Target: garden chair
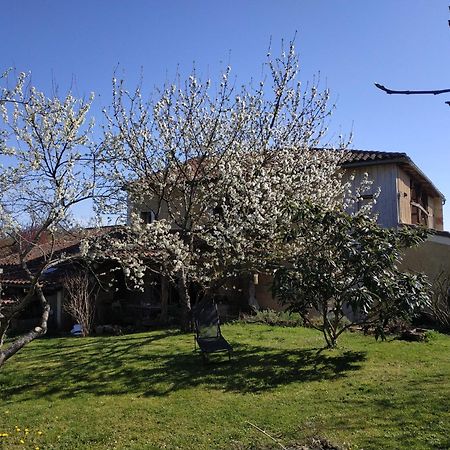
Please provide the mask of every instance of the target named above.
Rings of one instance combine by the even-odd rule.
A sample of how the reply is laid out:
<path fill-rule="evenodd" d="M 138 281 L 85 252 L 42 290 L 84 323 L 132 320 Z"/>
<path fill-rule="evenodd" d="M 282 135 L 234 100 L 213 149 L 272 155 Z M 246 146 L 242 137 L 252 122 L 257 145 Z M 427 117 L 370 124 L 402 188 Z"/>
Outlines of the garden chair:
<path fill-rule="evenodd" d="M 218 311 L 217 306 L 214 302 L 203 303 L 203 302 L 194 307 L 193 312 L 193 318 L 195 334 L 194 339 L 194 349 L 197 350 L 197 344 L 202 354 L 203 360 L 207 360 L 210 353 L 223 352 L 228 352 L 229 361 L 231 359 L 232 347 L 222 335 L 221 331 Z"/>

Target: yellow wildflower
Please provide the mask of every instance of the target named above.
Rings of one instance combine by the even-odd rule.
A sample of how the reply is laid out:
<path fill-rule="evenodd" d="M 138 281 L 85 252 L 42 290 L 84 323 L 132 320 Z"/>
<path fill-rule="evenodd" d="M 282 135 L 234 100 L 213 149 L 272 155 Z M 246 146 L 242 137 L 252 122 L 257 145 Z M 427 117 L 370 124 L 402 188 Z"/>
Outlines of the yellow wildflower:
<path fill-rule="evenodd" d="M 28 433 L 29 431 L 29 429 L 27 428 L 25 428 L 25 432 Z"/>
<path fill-rule="evenodd" d="M 21 443 L 19 444 L 25 444 L 25 441 L 21 439 L 19 442 Z"/>
<path fill-rule="evenodd" d="M 39 435 L 42 435 L 43 434 L 42 431 L 37 431 L 38 436 Z"/>

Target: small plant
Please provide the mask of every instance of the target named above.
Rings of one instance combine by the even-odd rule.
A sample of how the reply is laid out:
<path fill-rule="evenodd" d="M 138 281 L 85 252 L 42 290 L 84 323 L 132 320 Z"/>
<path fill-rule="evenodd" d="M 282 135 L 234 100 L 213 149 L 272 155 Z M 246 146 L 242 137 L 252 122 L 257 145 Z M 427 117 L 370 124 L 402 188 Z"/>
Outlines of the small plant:
<path fill-rule="evenodd" d="M 298 313 L 294 313 L 285 311 L 280 311 L 278 312 L 271 309 L 257 311 L 255 315 L 249 315 L 245 314 L 239 319 L 243 322 L 248 323 L 258 323 L 270 325 L 275 326 L 283 326 L 290 327 L 301 326 L 303 325 L 303 321 L 301 317 Z"/>
<path fill-rule="evenodd" d="M 429 330 L 425 332 L 425 341 L 428 342 L 432 342 L 437 340 L 439 336 L 439 333 L 433 330 Z"/>
<path fill-rule="evenodd" d="M 36 450 L 40 450 L 40 442 L 42 438 L 43 432 L 38 430 L 34 430 L 27 428 L 23 428 L 16 425 L 13 430 L 8 430 L 5 432 L 0 429 L 0 448 L 3 448 L 3 445 L 9 445 L 12 447 L 16 448 L 16 446 L 21 447 L 26 446 L 31 449 Z"/>
<path fill-rule="evenodd" d="M 425 311 L 427 316 L 435 323 L 444 330 L 450 331 L 450 273 L 441 271 L 433 283 L 433 291 L 429 308 Z"/>
<path fill-rule="evenodd" d="M 82 336 L 87 336 L 91 333 L 93 326 L 95 314 L 95 301 L 98 289 L 98 285 L 91 282 L 86 271 L 79 271 L 65 277 L 64 286 L 68 295 L 68 299 L 64 307 L 65 311 L 72 316 L 77 323 L 81 325 L 81 332 Z"/>

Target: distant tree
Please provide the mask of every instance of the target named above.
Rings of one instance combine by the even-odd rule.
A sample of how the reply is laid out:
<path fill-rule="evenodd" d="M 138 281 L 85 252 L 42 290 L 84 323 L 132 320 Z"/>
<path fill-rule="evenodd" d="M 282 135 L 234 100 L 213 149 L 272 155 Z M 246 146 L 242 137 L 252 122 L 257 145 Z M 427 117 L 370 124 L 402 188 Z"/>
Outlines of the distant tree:
<path fill-rule="evenodd" d="M 356 325 L 373 326 L 382 337 L 384 328 L 392 319 L 407 318 L 429 303 L 429 287 L 424 275 L 401 272 L 397 267 L 402 249 L 422 242 L 427 234 L 426 230 L 409 228 L 395 229 L 381 228 L 374 219 L 364 214 L 350 215 L 340 210 L 329 210 L 313 205 L 305 205 L 298 211 L 297 226 L 286 239 L 293 240 L 301 238 L 302 244 L 299 252 L 294 252 L 284 266 L 276 271 L 273 286 L 274 293 L 290 310 L 300 313 L 304 321 L 322 332 L 328 347 L 335 347 L 338 337 L 347 329 Z M 349 311 L 353 318 L 349 320 Z"/>
<path fill-rule="evenodd" d="M 0 228 L 13 247 L 13 253 L 28 282 L 24 295 L 13 303 L 0 301 L 0 367 L 29 342 L 46 333 L 50 307 L 43 290 L 46 270 L 71 260 L 73 256 L 58 251 L 58 240 L 62 230 L 73 229 L 75 225 L 71 218 L 71 211 L 74 206 L 93 196 L 94 180 L 92 168 L 93 163 L 90 136 L 93 123 L 85 124 L 92 98 L 86 101 L 74 98 L 70 93 L 61 99 L 56 96 L 50 98 L 30 85 L 30 77 L 22 72 L 11 84 L 10 74 L 6 73 L 1 79 L 4 86 L 0 93 L 0 114 L 1 118 L 0 135 Z M 6 336 L 12 319 L 22 312 L 37 297 L 42 311 L 39 323 L 24 334 L 6 344 Z"/>

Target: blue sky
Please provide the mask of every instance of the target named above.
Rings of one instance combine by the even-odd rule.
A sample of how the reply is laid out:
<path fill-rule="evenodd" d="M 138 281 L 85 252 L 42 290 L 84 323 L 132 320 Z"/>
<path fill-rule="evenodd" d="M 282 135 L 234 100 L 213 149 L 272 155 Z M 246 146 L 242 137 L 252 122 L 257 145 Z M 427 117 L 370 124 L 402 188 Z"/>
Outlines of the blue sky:
<path fill-rule="evenodd" d="M 450 204 L 450 107 L 444 103 L 450 96 L 389 96 L 376 89 L 372 83 L 379 82 L 395 89 L 433 89 L 450 87 L 450 55 L 449 0 L 235 0 L 221 1 L 79 0 L 75 1 L 49 0 L 3 0 L 0 21 L 0 70 L 12 66 L 21 71 L 32 71 L 34 84 L 47 91 L 55 81 L 63 93 L 71 87 L 75 95 L 83 96 L 96 91 L 96 112 L 109 103 L 112 72 L 117 65 L 133 87 L 143 69 L 145 86 L 150 90 L 173 78 L 178 66 L 181 73 L 188 73 L 194 61 L 199 74 L 213 78 L 221 67 L 229 64 L 241 81 L 259 77 L 270 38 L 275 49 L 282 38 L 290 39 L 297 30 L 296 46 L 300 55 L 302 80 L 311 79 L 319 70 L 322 84 L 330 89 L 337 106 L 331 125 L 332 135 L 353 133 L 353 147 L 363 149 L 406 152 L 446 196 Z M 450 207 L 446 207 L 444 222 L 446 229 L 450 229 Z"/>

